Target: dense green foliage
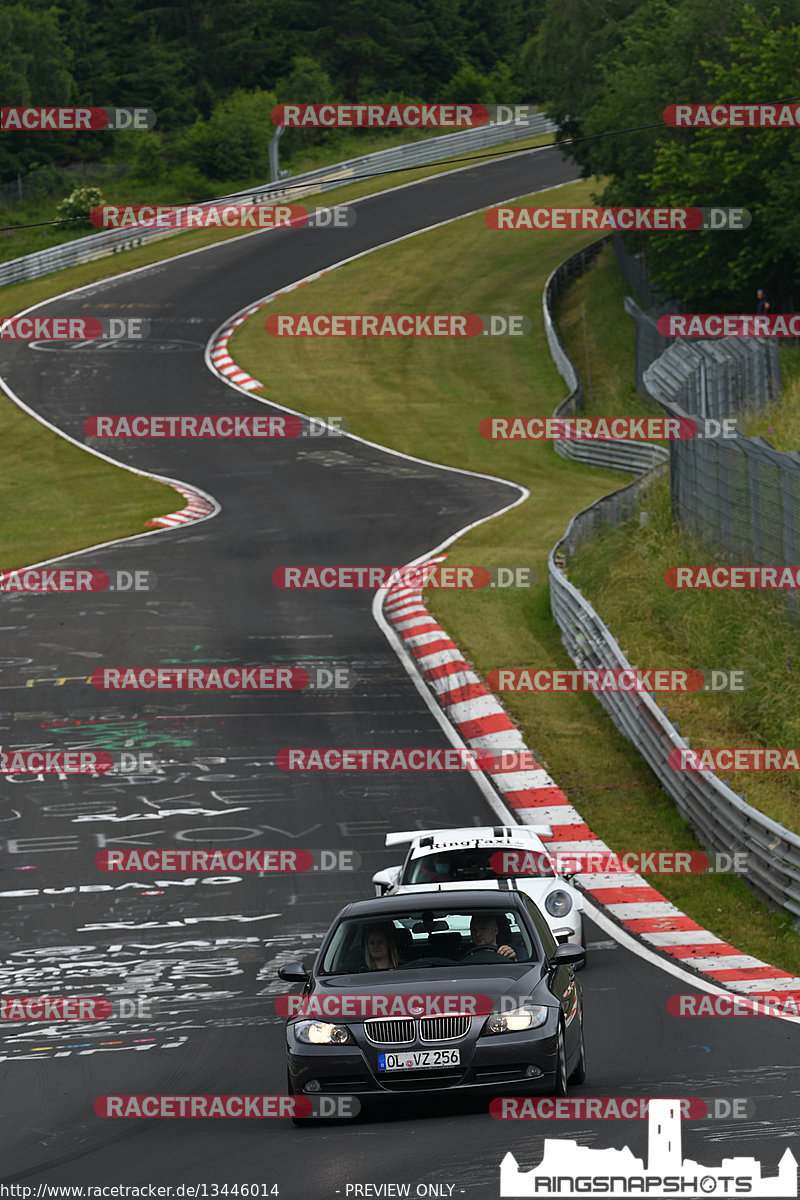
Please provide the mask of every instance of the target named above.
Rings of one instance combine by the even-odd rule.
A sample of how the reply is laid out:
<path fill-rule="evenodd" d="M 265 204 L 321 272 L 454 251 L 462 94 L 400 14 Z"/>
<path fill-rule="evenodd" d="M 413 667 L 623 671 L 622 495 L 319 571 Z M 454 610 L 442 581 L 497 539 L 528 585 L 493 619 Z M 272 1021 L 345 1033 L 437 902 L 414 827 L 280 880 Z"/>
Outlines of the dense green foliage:
<path fill-rule="evenodd" d="M 800 98 L 800 0 L 562 0 L 550 0 L 536 40 L 537 96 L 569 136 L 588 138 L 573 151 L 587 173 L 606 177 L 602 203 L 747 207 L 753 223 L 745 234 L 640 234 L 637 248 L 645 247 L 650 274 L 667 294 L 679 296 L 691 311 L 752 311 L 756 287 L 765 286 L 776 310 L 800 300 L 800 250 L 796 193 L 800 147 L 800 130 L 736 129 L 672 130 L 660 123 L 665 106 L 678 103 L 756 103 Z M 597 137 L 641 125 L 656 126 L 639 132 Z"/>
<path fill-rule="evenodd" d="M 654 233 L 637 236 L 654 282 L 694 311 L 750 311 L 757 286 L 765 286 L 775 311 L 800 301 L 800 243 L 795 188 L 800 150 L 800 130 L 672 130 L 662 123 L 667 104 L 789 100 L 800 94 L 800 0 L 505 0 L 273 0 L 201 0 L 155 7 L 147 0 L 0 0 L 0 94 L 4 105 L 72 104 L 138 106 L 154 109 L 158 125 L 151 132 L 0 133 L 0 183 L 25 174 L 30 205 L 40 196 L 58 200 L 86 179 L 99 185 L 123 177 L 128 191 L 140 185 L 187 200 L 214 195 L 231 179 L 243 186 L 267 178 L 271 108 L 281 102 L 401 100 L 537 103 L 558 119 L 564 135 L 580 139 L 572 150 L 586 174 L 604 177 L 603 203 L 746 207 L 754 218 L 747 233 Z M 290 168 L 324 144 L 330 162 L 346 131 L 287 130 L 280 144 L 281 166 Z M 37 210 L 22 207 L 14 222 L 41 219 Z"/>
<path fill-rule="evenodd" d="M 0 0 L 0 95 L 3 105 L 46 105 L 141 106 L 157 113 L 156 131 L 129 135 L 20 132 L 0 134 L 0 182 L 44 166 L 113 159 L 132 163 L 137 179 L 155 183 L 161 171 L 186 171 L 187 184 L 240 176 L 245 159 L 257 178 L 266 172 L 270 109 L 277 103 L 406 99 L 511 103 L 531 100 L 530 48 L 544 9 L 544 0 L 507 0 L 500 8 L 491 0 L 259 0 L 199 0 L 155 6 L 147 0 Z M 337 132 L 287 131 L 281 143 L 281 162 L 290 164 L 293 152 L 319 140 L 336 141 Z"/>

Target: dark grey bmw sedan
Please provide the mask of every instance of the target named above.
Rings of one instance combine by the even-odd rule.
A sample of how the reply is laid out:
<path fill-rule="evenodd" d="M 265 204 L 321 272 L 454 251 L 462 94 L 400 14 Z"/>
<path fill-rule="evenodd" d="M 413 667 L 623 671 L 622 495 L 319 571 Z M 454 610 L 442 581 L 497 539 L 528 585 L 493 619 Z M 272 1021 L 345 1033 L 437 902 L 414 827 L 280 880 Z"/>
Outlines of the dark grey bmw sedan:
<path fill-rule="evenodd" d="M 573 969 L 581 965 L 584 950 L 576 944 L 556 944 L 546 920 L 532 900 L 518 891 L 437 890 L 350 903 L 334 919 L 310 972 L 299 962 L 286 963 L 277 973 L 286 983 L 303 983 L 302 994 L 284 997 L 290 1013 L 286 1028 L 290 1094 L 347 1094 L 365 1097 L 451 1092 L 459 1094 L 516 1094 L 529 1091 L 565 1095 L 569 1081 L 584 1082 L 586 1067 L 583 1031 L 583 996 Z"/>

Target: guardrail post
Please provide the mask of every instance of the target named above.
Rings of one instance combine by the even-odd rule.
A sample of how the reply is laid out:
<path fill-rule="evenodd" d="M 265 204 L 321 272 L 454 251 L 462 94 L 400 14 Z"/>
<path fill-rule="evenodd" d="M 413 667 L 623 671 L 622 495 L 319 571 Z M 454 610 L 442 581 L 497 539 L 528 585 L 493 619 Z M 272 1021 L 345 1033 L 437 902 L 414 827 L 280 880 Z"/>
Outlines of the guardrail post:
<path fill-rule="evenodd" d="M 280 138 L 284 132 L 285 126 L 277 126 L 269 144 L 270 182 L 276 182 L 280 179 L 279 158 L 279 149 L 278 144 Z"/>

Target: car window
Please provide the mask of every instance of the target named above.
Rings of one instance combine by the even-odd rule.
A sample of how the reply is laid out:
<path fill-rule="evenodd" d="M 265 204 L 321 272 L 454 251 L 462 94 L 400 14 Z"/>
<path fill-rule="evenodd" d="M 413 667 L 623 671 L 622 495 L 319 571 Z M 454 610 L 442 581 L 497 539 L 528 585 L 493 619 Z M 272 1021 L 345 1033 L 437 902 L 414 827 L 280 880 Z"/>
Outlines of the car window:
<path fill-rule="evenodd" d="M 557 946 L 556 940 L 544 915 L 532 899 L 526 896 L 522 896 L 543 945 L 546 957 L 550 957 L 554 952 Z"/>
<path fill-rule="evenodd" d="M 340 922 L 323 957 L 320 970 L 322 974 L 369 973 L 400 968 L 422 969 L 439 965 L 474 967 L 497 965 L 504 960 L 490 947 L 510 944 L 518 962 L 532 962 L 538 957 L 535 942 L 515 911 L 501 906 L 488 908 L 417 910 L 395 912 L 379 921 L 374 917 L 345 919 Z M 467 953 L 478 948 L 471 935 L 471 921 L 476 916 L 496 921 L 496 943 L 488 939 L 482 943 L 488 947 L 483 954 Z"/>
<path fill-rule="evenodd" d="M 490 846 L 486 847 L 462 847 L 454 849 L 434 851 L 408 860 L 403 880 L 403 884 L 442 883 L 464 880 L 495 879 L 522 874 L 528 876 L 553 878 L 555 874 L 549 856 L 538 853 L 528 853 Z M 503 854 L 508 860 L 508 870 L 498 872 L 495 868 L 504 861 L 495 856 Z"/>

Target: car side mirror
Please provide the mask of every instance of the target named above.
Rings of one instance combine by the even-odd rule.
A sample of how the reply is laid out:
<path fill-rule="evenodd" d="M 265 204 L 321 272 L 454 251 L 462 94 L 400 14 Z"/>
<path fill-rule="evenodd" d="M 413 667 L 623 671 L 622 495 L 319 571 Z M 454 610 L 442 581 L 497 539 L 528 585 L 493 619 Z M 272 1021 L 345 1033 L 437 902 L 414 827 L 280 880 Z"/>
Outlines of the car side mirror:
<path fill-rule="evenodd" d="M 398 865 L 381 870 L 374 874 L 372 878 L 372 882 L 375 887 L 377 896 L 384 895 L 393 887 L 398 884 L 402 870 L 402 866 Z"/>
<path fill-rule="evenodd" d="M 575 943 L 565 943 L 558 946 L 549 959 L 550 969 L 554 971 L 563 966 L 582 967 L 585 963 L 586 955 L 585 948 Z"/>
<path fill-rule="evenodd" d="M 288 983 L 301 983 L 305 984 L 309 978 L 309 973 L 304 966 L 302 962 L 297 961 L 293 961 L 280 966 L 277 973 L 279 978 Z"/>

